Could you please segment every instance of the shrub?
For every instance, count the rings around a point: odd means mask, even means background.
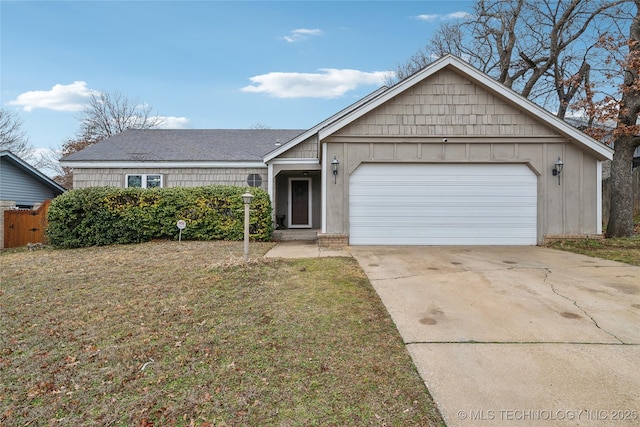
[[[184,220],[187,225],[181,233],[184,240],[242,240],[244,235],[244,207],[241,195],[249,190],[254,196],[251,204],[250,219],[250,237],[254,240],[270,241],[273,228],[271,217],[271,203],[268,194],[262,189],[224,186],[207,186],[203,187],[150,189],[97,187],[71,190],[55,198],[49,207],[47,236],[50,244],[57,247],[70,248],[114,244],[136,243],[156,239],[177,239],[179,234],[176,224],[177,220]]]

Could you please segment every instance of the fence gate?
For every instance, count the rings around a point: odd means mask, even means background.
[[[47,224],[46,214],[51,200],[47,200],[36,210],[4,210],[4,247],[9,248],[25,246],[29,243],[45,243],[45,232]]]

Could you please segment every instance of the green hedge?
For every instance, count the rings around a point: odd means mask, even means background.
[[[47,216],[48,220],[47,236],[50,244],[56,247],[71,248],[101,245],[135,243],[158,239],[178,239],[179,231],[176,225],[178,220],[185,220],[187,227],[181,232],[184,240],[242,240],[244,236],[244,207],[241,195],[249,190],[254,196],[251,204],[250,221],[250,239],[266,241],[271,239],[273,228],[271,217],[271,203],[268,194],[259,188],[247,188],[224,186],[208,186],[203,187],[150,189],[98,187],[71,190],[55,198],[50,205]]]

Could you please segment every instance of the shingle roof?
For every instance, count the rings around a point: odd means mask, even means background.
[[[151,161],[262,161],[264,155],[274,149],[278,141],[283,144],[304,131],[299,130],[249,129],[244,130],[232,129],[148,129],[144,130],[128,130],[104,140],[63,158],[62,161],[130,161],[134,162]]]

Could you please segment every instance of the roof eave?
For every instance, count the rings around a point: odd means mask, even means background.
[[[67,190],[62,186],[55,181],[44,174],[37,169],[18,157],[10,151],[4,150],[0,152],[0,156],[5,156],[15,163],[19,167],[25,171],[33,175],[37,179],[42,182],[46,185],[54,189],[63,193]]]
[[[611,160],[613,156],[613,150],[600,142],[592,138],[551,114],[531,101],[505,86],[461,60],[451,55],[447,55],[439,59],[418,72],[385,91],[383,94],[356,108],[319,130],[319,139],[321,140],[334,133],[411,87],[446,67],[451,66],[508,101],[524,109],[569,139],[578,143],[591,153],[599,160]]]
[[[90,160],[72,161],[68,160],[66,161],[60,161],[60,165],[64,167],[75,168],[97,168],[104,169],[127,168],[138,168],[142,169],[159,168],[265,168],[266,164],[261,161],[166,161],[132,161],[118,160],[114,161],[96,160]]]
[[[293,148],[318,133],[320,129],[341,118],[348,114],[353,110],[357,109],[365,103],[385,92],[389,88],[381,87],[354,103],[342,110],[319,123],[318,124],[277,148],[268,153],[263,157],[265,164],[287,151]]]

